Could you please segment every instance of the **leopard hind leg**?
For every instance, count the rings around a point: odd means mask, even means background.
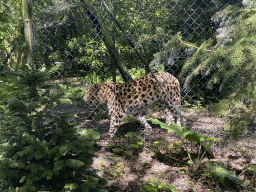
[[[152,132],[152,128],[148,123],[145,117],[146,116],[141,115],[137,115],[136,117],[145,128],[144,133],[146,135],[150,135]]]

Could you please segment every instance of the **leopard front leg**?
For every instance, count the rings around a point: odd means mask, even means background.
[[[174,120],[175,124],[179,126],[180,128],[181,126],[181,120],[179,115],[177,114],[179,113],[174,113]]]
[[[178,114],[174,109],[170,109],[166,108],[165,110],[166,118],[166,124],[171,125],[171,123],[173,120],[174,119],[175,124],[179,126],[181,126],[180,119],[179,115]]]
[[[109,134],[111,138],[114,137],[117,131],[119,126],[120,126],[120,119],[119,115],[111,114],[110,126],[109,133]]]
[[[171,125],[171,123],[173,120],[173,115],[171,111],[167,108],[165,109],[166,119],[166,123],[167,125]]]

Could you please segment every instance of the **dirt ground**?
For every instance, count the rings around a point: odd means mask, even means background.
[[[166,152],[163,147],[158,154],[153,154],[152,142],[164,140],[165,143],[169,144],[179,140],[175,134],[170,133],[156,125],[152,125],[153,131],[150,137],[144,140],[142,146],[132,154],[126,156],[122,155],[118,156],[113,152],[109,144],[114,143],[105,136],[109,129],[109,118],[106,111],[103,109],[99,111],[94,111],[85,107],[84,103],[78,103],[71,105],[63,104],[58,106],[54,109],[54,113],[58,115],[65,114],[76,115],[71,119],[70,123],[81,123],[76,127],[79,129],[91,129],[100,132],[103,136],[98,142],[94,143],[96,156],[91,168],[99,170],[99,176],[110,179],[105,187],[108,191],[118,192],[125,191],[132,191],[136,192],[140,190],[145,183],[151,179],[159,179],[160,181],[169,185],[175,185],[176,191],[193,191],[202,192],[215,190],[209,190],[211,186],[220,191],[248,191],[246,183],[238,187],[231,182],[230,185],[220,186],[213,180],[201,176],[202,170],[198,169],[198,174],[190,174],[189,170],[189,166],[186,162],[186,155],[175,154],[171,157],[166,156]],[[214,117],[206,112],[202,114],[191,111],[184,114],[195,120],[192,126],[193,130],[203,135],[210,136],[220,139],[211,149],[211,153],[202,160],[203,163],[209,160],[214,164],[220,159],[229,170],[235,170],[237,177],[245,181],[248,180],[247,167],[250,164],[256,166],[256,139],[249,138],[256,130],[256,120],[250,124],[248,134],[237,141],[225,140],[224,119]],[[122,124],[116,135],[120,134],[124,135],[130,131],[134,131],[139,130],[139,134],[144,128],[138,123],[128,123]],[[163,114],[154,111],[153,116],[163,119]],[[196,147],[191,145],[190,151],[196,150]],[[108,174],[112,171],[118,174]],[[241,146],[240,150],[234,146]],[[126,140],[121,140],[127,145]],[[117,170],[117,165],[121,165]],[[120,159],[115,159],[116,156]]]

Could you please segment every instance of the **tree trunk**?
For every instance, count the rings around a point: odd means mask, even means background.
[[[33,71],[37,70],[36,69],[34,61],[34,57],[33,53],[35,45],[34,44],[34,40],[33,23],[32,6],[32,0],[22,0],[23,17],[24,23],[24,29],[25,39],[27,46],[27,59]]]
[[[103,26],[105,26],[102,21],[100,14],[97,14],[94,12],[91,11],[94,10],[94,7],[92,7],[92,0],[83,0],[87,8],[87,12],[98,33],[100,34],[102,38],[110,56],[116,68],[118,68],[119,71],[123,78],[125,82],[133,80],[130,74],[129,73],[127,68],[124,63],[122,63],[121,57],[118,52],[115,46],[115,44],[112,38],[108,32]]]

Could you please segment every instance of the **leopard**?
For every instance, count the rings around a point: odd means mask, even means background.
[[[111,138],[114,137],[120,126],[120,123],[123,117],[128,114],[133,116],[139,120],[139,121],[145,128],[144,132],[148,134],[152,133],[152,128],[147,121],[145,115],[148,114],[150,108],[155,104],[159,109],[165,113],[166,117],[166,124],[170,125],[173,119],[176,124],[180,122],[180,118],[178,114],[172,105],[168,105],[167,101],[168,99],[166,95],[163,90],[159,87],[158,83],[154,77],[155,76],[169,95],[173,102],[177,107],[180,107],[181,103],[180,87],[179,80],[171,74],[167,72],[157,72],[153,74],[155,75],[149,74],[124,83],[113,83],[93,84],[85,93],[83,100],[89,105],[96,102],[99,103],[106,103],[108,108],[108,112],[110,115],[110,128],[108,133]]]

